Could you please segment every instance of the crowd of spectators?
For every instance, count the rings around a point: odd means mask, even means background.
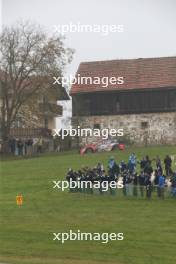
[[[117,163],[113,156],[110,158],[107,165],[107,170],[104,169],[104,165],[99,162],[93,169],[87,166],[80,169],[77,172],[70,168],[66,175],[67,182],[73,180],[78,182],[85,181],[89,181],[92,183],[99,181],[100,183],[99,193],[102,194],[104,193],[103,188],[103,184],[106,180],[109,184],[113,181],[122,183],[122,192],[124,196],[138,196],[142,197],[146,196],[149,200],[155,192],[159,198],[164,199],[166,190],[169,190],[169,193],[174,197],[176,197],[176,171],[174,172],[172,168],[173,163],[171,157],[167,154],[162,162],[159,156],[151,160],[148,155],[144,157],[140,160],[137,160],[136,156],[133,152],[129,157],[128,162],[122,161],[119,163]],[[94,187],[81,190],[78,191],[87,191],[89,194],[94,192]],[[114,194],[119,191],[114,191],[110,186],[108,191],[112,194]]]
[[[43,153],[44,141],[42,137],[36,138],[27,138],[23,139],[19,138],[13,138],[13,137],[9,139],[8,144],[9,152],[13,155],[21,156],[28,155],[26,156],[31,156],[35,153]]]

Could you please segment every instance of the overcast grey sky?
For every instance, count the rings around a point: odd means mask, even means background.
[[[109,33],[106,37],[99,33],[67,33],[65,42],[67,46],[76,50],[72,64],[67,69],[67,73],[74,74],[78,66],[81,61],[87,61],[126,58],[152,57],[171,56],[176,55],[176,36],[175,32],[176,24],[176,0],[2,0],[2,23],[6,25],[13,24],[16,20],[23,19],[30,19],[45,26],[48,31],[52,31],[54,25],[74,23],[89,24],[124,24],[124,33]]]
[[[176,36],[175,32],[176,24],[176,0],[2,0],[2,12],[3,24],[12,24],[21,18],[33,20],[45,26],[49,31],[53,31],[53,25],[64,24],[68,24],[70,21],[74,23],[80,22],[82,24],[124,24],[124,33],[111,33],[107,36],[103,36],[99,33],[70,33],[66,34],[66,45],[76,50],[73,63],[69,67],[68,72],[74,72],[81,61],[104,60],[108,59],[125,58],[151,57],[166,56],[171,56],[176,55]]]

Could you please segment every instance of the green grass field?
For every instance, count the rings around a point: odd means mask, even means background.
[[[1,163],[1,176],[0,215],[1,224],[0,229],[0,262],[4,263],[23,264],[36,264],[40,263],[49,264],[98,264],[102,263],[131,264],[176,264],[176,200],[169,197],[162,201],[155,197],[150,201],[140,198],[130,198],[106,195],[103,196],[64,192],[54,190],[52,180],[59,180],[64,178],[66,170],[70,167],[79,168],[83,165],[89,165],[94,166],[99,161],[103,162],[106,166],[111,153],[100,153],[81,156],[76,153],[67,152],[48,156],[48,155],[31,159],[3,160]],[[117,232],[123,232],[125,237],[123,241],[112,241],[106,244],[96,241],[68,241],[62,244],[57,241],[53,241],[53,237],[52,233],[65,232],[71,229],[75,231],[79,229],[83,232]],[[176,147],[166,147],[130,148],[122,152],[114,152],[113,154],[117,161],[126,160],[129,154],[134,151],[140,159],[145,154],[149,154],[151,158],[158,154],[162,158],[167,154],[176,155]],[[21,208],[17,206],[15,198],[18,193],[22,193],[24,198],[24,203]]]

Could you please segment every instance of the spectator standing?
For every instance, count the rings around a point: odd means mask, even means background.
[[[43,147],[43,138],[40,136],[37,143],[37,153],[42,153]]]
[[[24,144],[22,140],[20,138],[17,142],[17,145],[18,155],[21,156],[23,155],[23,150]]]
[[[135,171],[136,165],[136,158],[135,153],[132,153],[129,158],[128,164],[129,172],[132,173]]]
[[[139,176],[139,183],[140,189],[139,187],[140,190],[140,194],[142,198],[144,196],[144,192],[145,180],[145,175],[143,171],[141,171],[141,174]]]
[[[109,174],[115,176],[115,175],[118,176],[119,172],[119,167],[116,163],[114,157],[112,156],[109,160],[108,162]]]
[[[11,138],[9,141],[10,150],[11,154],[15,155],[16,145],[16,139],[15,138]]]
[[[158,194],[159,198],[164,199],[164,193],[165,181],[165,177],[163,176],[161,172],[159,172],[159,180],[158,184],[159,190]]]
[[[172,160],[170,156],[168,155],[167,154],[164,160],[165,168],[166,175],[167,177],[171,175],[172,169],[171,168],[172,164]]]
[[[160,170],[162,174],[163,173],[162,164],[160,159],[158,155],[156,157],[156,167],[159,172]]]
[[[26,154],[30,156],[32,155],[33,151],[33,140],[34,139],[31,138],[27,139],[25,143],[26,149]]]
[[[145,179],[146,191],[146,198],[151,199],[152,190],[151,175],[146,173],[145,175]]]
[[[173,176],[172,176],[170,181],[171,183],[171,193],[173,197],[176,197],[176,170],[173,174]]]

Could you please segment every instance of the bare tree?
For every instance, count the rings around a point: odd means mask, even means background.
[[[1,113],[0,115],[2,139],[4,142],[9,136],[10,128],[22,106],[30,100],[30,98],[42,93],[46,91],[47,93],[51,86],[53,76],[62,76],[65,65],[71,61],[72,59],[73,50],[65,48],[64,41],[60,36],[55,36],[49,37],[40,26],[32,24],[29,22],[21,22],[13,26],[4,28],[0,37],[0,93]]]

